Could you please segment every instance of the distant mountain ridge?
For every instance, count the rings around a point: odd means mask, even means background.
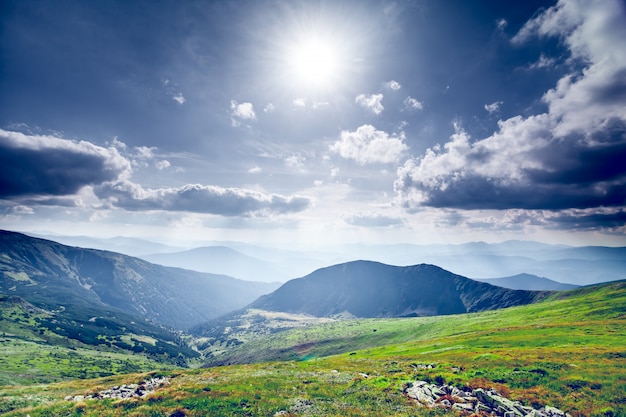
[[[319,268],[359,259],[366,259],[393,265],[414,265],[423,263],[437,265],[447,270],[470,278],[505,277],[526,273],[563,283],[583,285],[626,279],[626,247],[590,246],[570,246],[518,240],[511,240],[498,243],[474,242],[459,244],[358,244],[331,246],[306,250],[300,249],[296,246],[287,248],[259,246],[254,244],[232,241],[215,241],[175,246],[137,238],[121,237],[102,239],[74,236],[37,236],[69,245],[109,250],[143,258],[150,262],[206,272],[227,275],[247,280],[272,282],[301,277]],[[223,262],[217,251],[213,254],[195,250],[191,248],[223,247],[231,249],[239,253],[227,255],[232,262]]]
[[[547,296],[550,292],[536,292],[508,289],[476,281],[452,273],[436,266],[424,264],[404,267],[393,266],[371,261],[355,261],[320,269],[304,277],[289,281],[273,292],[263,296],[251,304],[248,308],[291,313],[308,314],[319,317],[328,317],[348,313],[356,317],[383,317],[424,316],[467,313],[532,303]]]
[[[249,256],[227,246],[207,246],[179,252],[153,254],[140,256],[140,258],[156,264],[174,267],[182,267],[193,270],[203,272],[222,274],[238,278],[256,281],[275,282],[284,280],[284,272],[277,266],[254,257]]]
[[[497,278],[481,279],[474,279],[474,280],[487,283],[505,288],[514,289],[534,291],[539,291],[543,290],[550,291],[560,291],[574,289],[580,287],[576,285],[557,282],[543,277],[539,277],[535,275],[522,273],[513,276]]]
[[[53,310],[65,305],[82,305],[115,310],[133,316],[182,330],[248,304],[259,296],[276,288],[275,284],[244,281],[229,277],[155,265],[140,259],[112,252],[71,247],[9,231],[0,231],[0,293],[20,296],[36,306]]]

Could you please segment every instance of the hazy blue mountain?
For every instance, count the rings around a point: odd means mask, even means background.
[[[58,237],[51,239],[68,245],[110,250],[144,258],[157,263],[213,273],[223,274],[249,280],[282,281],[303,276],[325,266],[361,259],[366,259],[399,266],[414,265],[422,263],[433,264],[455,273],[472,278],[503,277],[526,273],[548,278],[555,281],[577,285],[584,285],[626,279],[626,247],[612,247],[592,246],[578,247],[548,244],[530,241],[512,240],[499,243],[473,242],[461,244],[434,244],[428,245],[406,244],[372,245],[359,244],[335,246],[331,244],[314,250],[291,247],[272,247],[232,241],[212,241],[193,245],[200,249],[206,247],[224,247],[234,250],[239,254],[222,254],[235,262],[222,262],[218,256],[164,244],[141,239],[127,238],[97,239],[84,237]],[[180,256],[160,257],[166,253],[180,253],[185,256],[181,262],[175,259]]]
[[[285,275],[285,270],[271,263],[244,254],[226,246],[207,246],[180,252],[170,253],[163,253],[141,256],[141,258],[150,262],[166,266],[179,267],[204,272],[222,274],[243,279],[271,282],[283,281],[289,277]]]
[[[424,264],[404,267],[393,266],[369,261],[354,261],[317,270],[305,277],[289,281],[270,294],[264,295],[248,306],[252,308],[282,312],[308,314],[319,317],[329,317],[346,313],[358,317],[380,317],[425,316],[463,313],[502,308],[531,303],[546,296],[549,292],[536,292],[507,289],[476,281],[452,273],[436,266]]]
[[[69,236],[51,235],[27,233],[27,235],[57,242],[65,245],[78,247],[111,251],[133,256],[137,256],[149,254],[180,251],[182,248],[168,245],[143,239],[119,236],[111,238],[103,239],[84,236]]]
[[[502,287],[512,289],[536,291],[557,291],[573,289],[579,287],[572,284],[565,284],[545,278],[530,274],[525,274],[525,273],[507,277],[484,279],[474,279],[477,281],[483,282]]]
[[[480,278],[488,276],[511,276],[523,273],[527,273],[548,278],[560,282],[578,285],[584,285],[624,279],[626,275],[626,247],[603,247],[599,246],[573,247],[562,245],[552,245],[535,242],[519,241],[507,241],[501,243],[491,244],[483,242],[473,242],[457,245],[357,245],[347,248],[346,255],[397,265],[412,265],[420,263],[434,264],[460,275]]]
[[[137,317],[180,329],[186,329],[194,325],[246,305],[262,294],[267,293],[276,288],[276,284],[244,281],[230,277],[156,265],[140,259],[112,252],[66,246],[58,243],[7,231],[0,231],[0,293],[20,296],[37,307],[54,310],[74,305],[94,306],[103,309],[112,309]]]

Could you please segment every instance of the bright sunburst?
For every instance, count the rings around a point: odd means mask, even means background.
[[[341,58],[338,50],[335,44],[331,40],[320,35],[308,35],[292,44],[288,52],[287,62],[291,78],[299,87],[312,88],[327,88],[332,87],[339,77],[341,68]]]

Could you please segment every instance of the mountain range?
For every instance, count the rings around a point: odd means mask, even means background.
[[[241,344],[251,333],[266,334],[313,323],[356,318],[392,318],[459,314],[499,309],[538,302],[553,293],[549,290],[567,289],[574,286],[527,274],[477,281],[427,263],[405,266],[396,266],[374,261],[351,261],[317,269],[310,273],[282,284],[241,280],[227,276],[153,264],[145,260],[114,252],[74,247],[9,231],[0,231],[0,295],[41,308],[39,331],[48,330],[86,343],[115,345],[124,349],[146,351],[171,357],[182,352],[188,358],[198,354],[180,340],[181,331],[191,334],[197,341],[192,341],[197,350],[208,355]],[[162,261],[171,255],[174,262],[183,262],[186,256],[189,267],[198,267],[194,261],[203,257],[204,265],[226,268],[240,267],[269,271],[271,264],[224,246],[216,246],[160,255]],[[617,255],[603,249],[586,248],[578,251],[581,257],[610,260]],[[488,245],[476,244],[474,249],[485,253],[493,249]],[[511,244],[512,249],[523,252],[520,244]],[[144,340],[157,340],[152,345]],[[443,248],[434,247],[433,254]]]
[[[0,293],[20,296],[37,306],[51,311],[78,305],[115,311],[155,323],[182,330],[248,304],[262,294],[272,291],[278,285],[266,283],[243,281],[226,276],[160,266],[139,259],[113,252],[73,247],[8,231],[0,231]]]
[[[332,265],[360,259],[366,259],[393,265],[433,264],[460,275],[477,279],[484,279],[529,274],[566,284],[583,285],[626,279],[626,247],[584,246],[579,247],[515,240],[498,243],[472,242],[461,244],[443,244],[421,245],[414,244],[372,245],[360,244],[303,249],[296,246],[287,248],[263,246],[233,241],[209,241],[197,242],[193,247],[159,243],[137,238],[120,237],[108,239],[100,239],[71,236],[42,236],[48,239],[75,246],[104,249],[140,257],[153,263],[218,274],[222,274],[252,281],[285,281],[306,275],[317,269]],[[553,289],[551,285],[543,289]]]

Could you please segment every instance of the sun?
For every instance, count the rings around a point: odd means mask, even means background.
[[[311,34],[292,43],[287,54],[287,65],[292,81],[301,87],[310,88],[331,88],[337,81],[340,76],[341,70],[341,57],[337,46],[329,38],[316,34]]]

